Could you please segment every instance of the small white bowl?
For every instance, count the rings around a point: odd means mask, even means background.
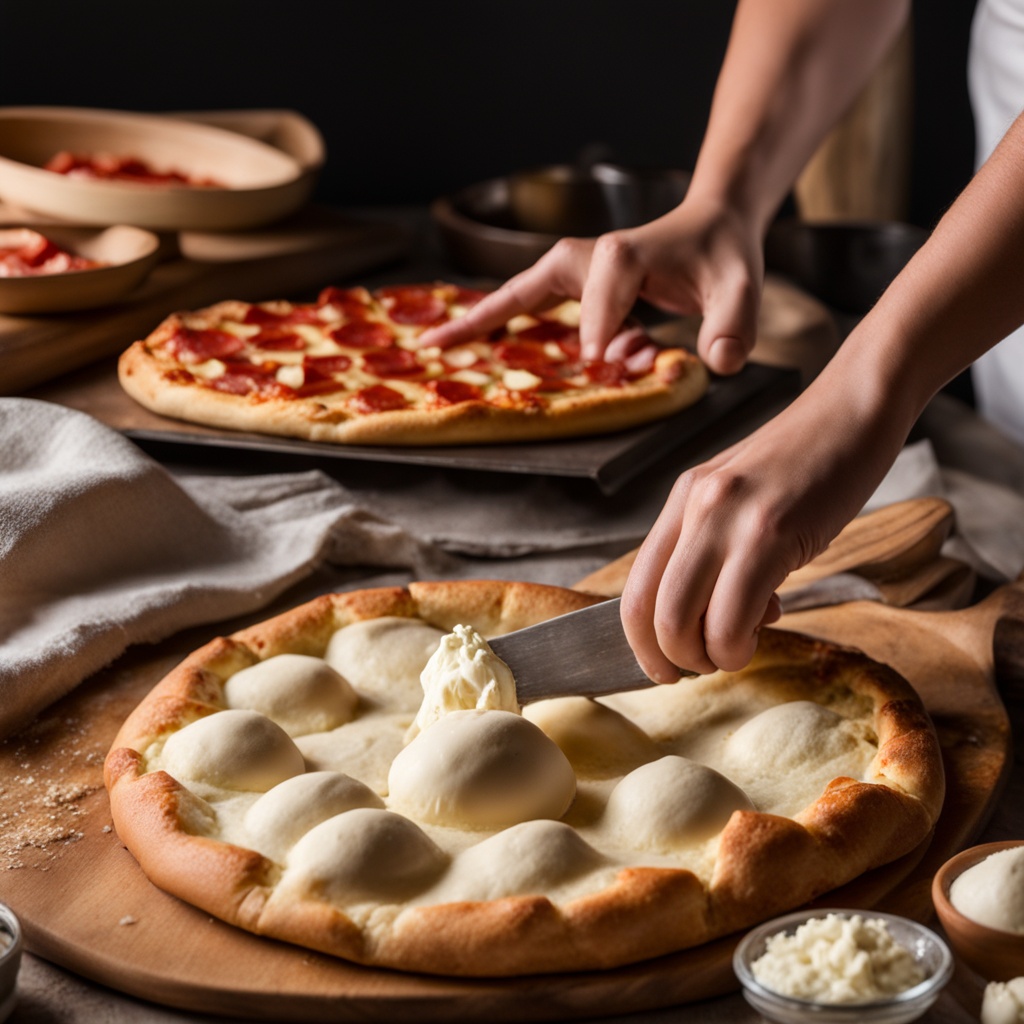
[[[96,226],[130,224],[155,230],[234,230],[267,224],[296,210],[308,199],[313,180],[296,159],[275,147],[234,131],[166,116],[84,108],[0,107],[0,197],[13,206],[77,224]],[[45,164],[60,151],[137,157],[160,169],[179,171],[195,178],[216,180],[222,187],[140,183],[76,178],[43,169]]]
[[[785,1024],[855,1024],[906,1024],[919,1018],[930,1008],[952,976],[954,959],[946,944],[931,930],[909,919],[872,910],[816,909],[798,912],[772,920],[748,933],[734,951],[733,966],[747,1002],[768,1019]],[[848,918],[858,913],[861,917],[883,920],[894,939],[909,950],[928,976],[920,984],[886,999],[867,1003],[833,1004],[795,998],[777,993],[758,982],[752,973],[752,965],[764,952],[768,939],[780,933],[792,933],[811,918],[823,918],[830,914]]]
[[[133,226],[118,225],[103,229],[86,228],[52,224],[20,224],[0,223],[0,235],[13,228],[23,227],[40,233],[65,250],[102,262],[104,266],[81,270],[23,276],[0,277],[0,314],[45,314],[96,308],[113,303],[126,296],[145,279],[159,259],[161,242],[156,234]]]
[[[11,909],[0,902],[0,931],[11,940],[9,944],[0,945],[0,1022],[5,1021],[13,1011],[17,998],[17,980],[22,954],[23,943],[20,923]]]

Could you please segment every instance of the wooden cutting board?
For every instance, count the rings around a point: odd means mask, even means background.
[[[50,315],[0,315],[0,395],[12,395],[107,356],[115,355],[152,330],[172,311],[198,308],[230,297],[250,301],[301,295],[377,267],[406,253],[413,242],[409,228],[392,223],[357,219],[331,208],[311,206],[282,222],[260,230],[220,234],[189,232],[164,237],[163,258],[146,281],[119,303],[102,309]]]
[[[544,1020],[602,1016],[686,1003],[734,990],[730,959],[735,940],[727,938],[698,949],[610,971],[512,979],[443,979],[364,968],[236,930],[154,888],[113,833],[101,773],[102,760],[121,721],[168,668],[218,630],[194,629],[154,648],[135,649],[42,715],[32,727],[0,746],[0,896],[23,918],[29,950],[86,977],[132,995],[182,1009],[255,1018],[303,1021]],[[928,887],[936,865],[978,836],[999,793],[1010,764],[1010,724],[992,682],[997,667],[1020,674],[1022,646],[1012,625],[1024,620],[1024,584],[1003,587],[979,606],[955,611],[919,612],[878,604],[846,605],[795,614],[782,624],[858,646],[898,667],[913,682],[936,720],[945,757],[949,795],[933,838],[913,853],[825,897],[822,903],[887,909],[925,920],[932,915]]]

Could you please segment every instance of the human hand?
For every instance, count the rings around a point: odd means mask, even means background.
[[[626,634],[643,670],[658,682],[675,682],[681,668],[702,672],[741,669],[755,653],[758,629],[778,619],[782,611],[775,591],[789,573],[818,554],[865,503],[897,455],[910,422],[881,403],[863,400],[863,377],[855,386],[841,373],[815,383],[788,408],[743,441],[680,476],[634,562],[622,595],[622,618]]]
[[[447,347],[481,336],[519,314],[542,311],[568,298],[581,301],[580,337],[583,359],[619,361],[644,358],[645,335],[626,323],[636,299],[641,298],[670,313],[681,315],[704,314],[697,342],[699,355],[712,370],[725,375],[740,371],[756,341],[757,319],[763,276],[761,237],[739,215],[721,205],[689,198],[668,214],[640,227],[612,232],[593,239],[562,239],[534,265],[514,277],[469,310],[463,317],[423,333],[420,344]]]

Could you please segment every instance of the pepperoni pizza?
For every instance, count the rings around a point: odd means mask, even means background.
[[[329,287],[311,303],[225,301],[201,310],[175,313],[123,354],[118,365],[122,386],[138,402],[157,413],[210,426],[339,443],[378,445],[452,445],[541,439],[603,433],[662,418],[699,400],[709,383],[703,364],[685,348],[659,348],[644,367],[580,358],[579,305],[571,301],[544,313],[516,317],[500,330],[444,350],[419,344],[419,336],[428,328],[463,314],[484,293],[445,282],[366,289]]]

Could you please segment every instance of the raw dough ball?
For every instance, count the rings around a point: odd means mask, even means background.
[[[246,812],[244,824],[253,841],[252,848],[272,859],[282,863],[290,848],[307,832],[325,820],[357,807],[383,808],[383,801],[364,784],[343,773],[324,771],[303,773],[286,780],[261,796]]]
[[[415,714],[424,697],[419,677],[445,632],[418,620],[399,617],[385,617],[353,623],[339,630],[331,637],[324,659],[362,695],[368,696],[382,706]]]
[[[415,824],[402,816],[385,810],[360,808],[342,813],[319,824],[295,844],[287,858],[289,882],[310,893],[323,896],[339,904],[356,903],[366,900],[402,901],[432,884],[448,864],[447,855]]]
[[[276,722],[292,737],[331,730],[351,720],[358,700],[356,693],[343,677],[322,659],[301,654],[281,654],[241,670],[228,679],[224,687],[225,700],[229,707],[255,710]]]
[[[634,770],[621,781],[611,793],[606,808],[606,824],[622,841],[634,847],[664,853],[680,847],[701,843],[720,833],[735,810],[755,810],[754,805],[742,790],[724,776],[707,766],[676,755],[669,755]]]
[[[439,902],[465,900],[482,901],[523,894],[542,894],[605,865],[606,860],[569,825],[553,820],[534,820],[515,825],[471,847],[459,856],[445,880],[431,896]]]
[[[560,747],[579,777],[609,778],[626,774],[638,766],[656,759],[662,755],[662,751],[649,735],[620,713],[598,702],[582,696],[574,696],[539,701],[525,706],[523,716],[535,724]]]
[[[840,715],[811,701],[793,701],[766,709],[742,725],[726,742],[726,752],[729,763],[743,770],[744,774],[753,777],[765,775],[776,776],[799,768],[806,763],[823,764],[850,751],[856,744],[856,739],[842,728],[845,721]]]
[[[576,776],[563,753],[538,727],[512,712],[467,710],[449,713],[429,727],[399,753],[389,772],[389,805],[416,818],[437,824],[474,829],[502,828],[535,818],[561,818],[575,797]]]
[[[264,792],[281,782],[304,771],[305,765],[301,753],[282,728],[263,715],[251,710],[227,710],[214,713],[192,723],[168,737],[157,765],[183,784],[192,781],[226,789]]]

